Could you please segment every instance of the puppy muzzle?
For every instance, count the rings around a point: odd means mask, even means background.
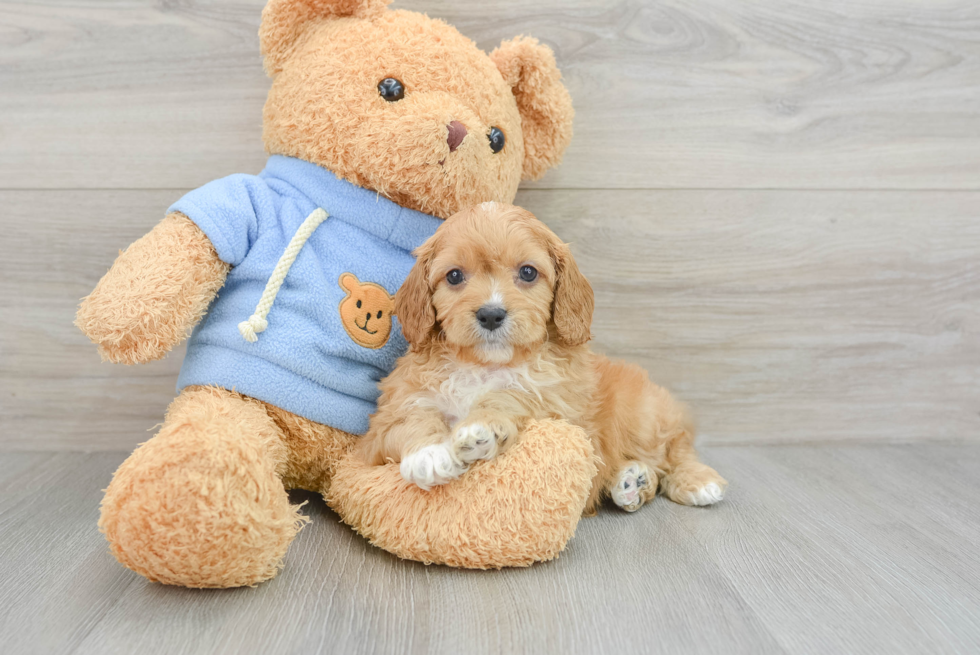
[[[498,306],[485,305],[478,310],[475,314],[479,326],[484,330],[492,333],[504,327],[507,317],[507,310]]]

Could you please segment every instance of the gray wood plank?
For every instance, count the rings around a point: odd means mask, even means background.
[[[980,204],[972,193],[727,191],[600,191],[564,192],[528,190],[519,199],[570,243],[596,291],[595,349],[638,362],[693,406],[707,440],[748,441],[975,439],[980,435]]]
[[[973,652],[980,647],[980,559],[973,536],[980,530],[980,517],[969,503],[951,503],[938,489],[975,489],[980,445],[917,445],[895,446],[766,446],[705,448],[705,458],[733,483],[725,503],[709,509],[679,507],[661,498],[632,516],[609,509],[583,522],[566,552],[556,561],[526,569],[495,572],[462,571],[401,561],[364,543],[312,494],[296,494],[314,520],[294,542],[279,578],[253,589],[199,591],[153,585],[115,564],[94,526],[100,489],[123,454],[9,454],[0,455],[0,576],[0,623],[7,653],[298,653],[321,652],[370,653],[618,653],[622,652],[863,653]]]
[[[832,440],[976,440],[980,435],[980,194],[972,192],[580,191],[526,190],[518,199],[569,241],[596,290],[595,349],[638,362],[694,407],[708,443]],[[0,315],[0,449],[132,449],[159,420],[172,397],[182,351],[144,367],[126,367],[100,363],[95,348],[71,325],[76,305],[108,267],[116,251],[149,229],[180,191],[1,191],[0,304],[8,309]]]
[[[526,32],[554,47],[577,108],[576,135],[563,166],[537,185],[553,188],[978,188],[980,159],[980,6],[970,0],[917,1],[829,0],[818,4],[787,0],[757,3],[722,0],[548,0],[532,3],[516,0],[462,3],[445,0],[403,0],[395,5],[447,19],[487,51],[506,38]],[[205,1],[175,3],[50,0],[43,3],[0,1],[0,117],[0,186],[7,188],[190,188],[231,172],[255,172],[262,166],[261,109],[268,85],[261,68],[256,34],[263,0]]]
[[[72,192],[1,192],[0,199],[5,208],[0,221],[4,235],[0,242],[0,298],[13,309],[0,317],[0,444],[26,450],[51,448],[54,433],[61,446],[78,450],[131,449],[151,435],[147,431],[161,421],[168,402],[173,399],[183,348],[164,360],[146,366],[130,367],[101,363],[96,348],[72,324],[79,301],[106,271],[120,249],[150,230],[180,191],[132,192],[104,192],[95,194]]]
[[[9,454],[0,455],[0,574],[0,634],[4,635],[3,652],[19,655],[23,653],[71,653],[137,578],[115,562],[97,528],[99,502],[113,470],[125,457],[119,453],[102,453],[91,455],[73,453]]]
[[[852,653],[968,653],[980,648],[977,614],[980,604],[980,560],[973,542],[934,522],[934,486],[947,476],[964,485],[967,477],[934,470],[924,475],[917,463],[927,461],[941,466],[952,456],[976,466],[980,453],[977,448],[903,446],[886,446],[735,448],[711,451],[722,470],[736,472],[730,494],[732,514],[701,523],[685,514],[680,520],[690,528],[689,538],[703,545],[709,558],[720,566],[748,604],[787,651],[805,653],[847,652]],[[960,507],[955,519],[975,531],[978,517],[975,509]]]

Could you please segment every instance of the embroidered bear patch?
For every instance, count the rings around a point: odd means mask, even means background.
[[[343,273],[339,279],[339,284],[348,294],[340,303],[339,310],[342,324],[352,340],[362,347],[376,349],[384,346],[390,336],[394,306],[393,299],[384,288],[373,282],[360,282],[356,276],[350,273]]]

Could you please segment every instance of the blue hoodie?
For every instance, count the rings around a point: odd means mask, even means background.
[[[352,282],[374,288],[374,295],[395,294],[415,262],[411,252],[433,234],[441,221],[432,216],[400,206],[376,193],[357,186],[312,163],[290,157],[272,156],[260,175],[233,175],[210,183],[185,195],[169,209],[189,216],[209,238],[221,260],[232,266],[222,289],[191,336],[178,381],[178,390],[191,385],[216,385],[257,398],[314,421],[357,434],[367,432],[369,415],[376,410],[377,383],[390,372],[407,347],[396,320],[372,311],[362,328],[361,302],[351,297]],[[306,219],[320,207],[329,217],[314,229],[289,268],[267,316],[268,326],[253,343],[246,340],[238,325],[251,317],[285,249]],[[364,329],[390,320],[390,331],[370,338],[386,341],[363,346],[353,339],[362,334],[341,319],[343,301],[356,302],[357,329]]]

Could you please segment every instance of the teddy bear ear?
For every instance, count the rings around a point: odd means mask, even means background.
[[[523,170],[523,179],[538,179],[549,169],[559,164],[563,154],[572,137],[572,123],[574,114],[570,95],[561,80],[561,76],[551,49],[531,37],[518,37],[504,42],[489,55],[506,81],[510,85],[515,96],[521,117],[525,151]]]
[[[345,272],[339,277],[339,284],[349,295],[359,286],[359,281],[357,277],[351,273]]]
[[[391,0],[270,0],[262,12],[261,26],[259,31],[261,52],[264,58],[266,71],[271,76],[281,71],[283,64],[309,27],[324,19],[347,17],[369,17],[383,11]]]

